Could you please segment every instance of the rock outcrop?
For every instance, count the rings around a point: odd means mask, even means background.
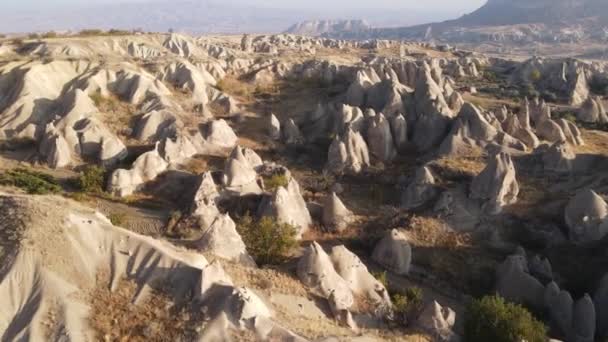
[[[332,172],[337,174],[346,173],[358,173],[370,165],[370,159],[368,147],[360,133],[354,131],[349,127],[344,134],[335,138],[329,148],[328,156],[327,169]]]
[[[113,172],[109,180],[108,191],[117,196],[122,197],[130,195],[138,190],[147,182],[153,180],[167,169],[168,163],[160,156],[157,143],[156,149],[143,154],[137,158],[129,170],[123,169],[118,169]]]
[[[336,194],[334,191],[331,194],[327,195],[323,201],[323,205],[322,222],[326,229],[337,232],[341,232],[347,229],[349,225],[354,219],[354,214],[347,208]]]
[[[505,153],[499,153],[492,157],[484,170],[477,176],[473,180],[470,190],[470,197],[474,199],[479,199],[484,202],[483,207],[486,212],[490,214],[499,214],[505,206],[516,203],[519,192],[519,186],[516,177],[516,173],[514,165],[509,154]]]
[[[409,209],[414,209],[423,206],[438,195],[438,190],[435,185],[435,178],[428,167],[422,167],[416,170],[415,176],[402,195],[401,201],[404,208]]]
[[[348,284],[351,291],[355,294],[364,296],[375,304],[378,313],[383,314],[389,313],[392,306],[390,297],[388,292],[384,285],[377,280],[368,270],[364,263],[353,253],[344,246],[337,246],[332,248],[330,257],[336,271]]]
[[[219,214],[207,229],[203,229],[203,234],[198,241],[195,242],[196,248],[201,251],[210,253],[222,258],[244,264],[244,265],[253,266],[256,264],[247,252],[246,247],[236,229],[236,225],[228,214]]]
[[[291,179],[286,187],[278,187],[276,191],[269,197],[265,198],[260,205],[258,212],[260,216],[271,216],[276,218],[280,222],[289,224],[293,226],[297,229],[297,238],[301,238],[302,234],[306,232],[312,224],[312,220],[306,204],[300,192],[300,188],[295,179]]]
[[[416,326],[429,333],[438,341],[455,342],[460,340],[453,330],[456,319],[456,313],[451,308],[442,306],[437,302],[433,300],[422,312],[419,316],[416,322]]]
[[[582,189],[568,203],[565,210],[565,222],[569,229],[569,236],[572,241],[580,243],[598,241],[608,234],[608,205],[603,198],[596,194],[593,190],[587,189]]]
[[[412,260],[412,250],[405,235],[396,229],[388,231],[385,235],[377,244],[374,249],[372,256],[373,260],[389,270],[400,275],[405,275],[409,273]]]
[[[319,244],[313,242],[305,251],[298,263],[297,272],[299,278],[305,285],[313,289],[322,297],[327,299],[333,314],[341,323],[351,327],[356,327],[349,310],[354,305],[354,298],[349,283],[340,276],[335,270],[331,259]]]
[[[603,124],[608,123],[608,114],[601,98],[597,98],[589,97],[582,105],[577,113],[577,117],[580,121],[588,123],[598,123]]]

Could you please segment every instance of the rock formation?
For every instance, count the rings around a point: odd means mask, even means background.
[[[353,221],[354,217],[353,213],[345,206],[334,191],[323,200],[323,207],[322,222],[325,227],[331,231],[341,232],[347,229],[349,224]]]
[[[160,155],[158,151],[158,143],[156,148],[149,152],[143,154],[137,158],[129,170],[122,169],[118,169],[113,172],[110,178],[108,189],[109,192],[117,196],[122,197],[130,195],[139,190],[143,184],[156,178],[156,177],[167,169],[168,164]]]
[[[320,245],[314,241],[305,251],[298,263],[297,274],[301,281],[307,286],[314,289],[321,296],[327,299],[333,314],[341,323],[352,327],[356,327],[349,310],[354,303],[354,298],[349,283],[340,276],[336,271],[330,258]]]
[[[437,196],[437,189],[435,186],[435,178],[428,167],[422,167],[416,170],[414,179],[408,186],[402,196],[401,202],[403,207],[407,209],[414,209],[424,205]]]
[[[569,229],[569,236],[572,241],[580,243],[598,241],[608,234],[608,204],[592,190],[588,189],[583,189],[578,192],[569,202],[565,210],[565,222]]]
[[[219,214],[207,229],[204,229],[202,237],[195,243],[197,249],[204,252],[208,252],[225,259],[251,266],[256,264],[247,252],[246,247],[236,229],[236,225],[228,214]]]
[[[459,337],[452,331],[456,320],[456,313],[448,307],[444,307],[434,300],[422,312],[419,316],[415,325],[428,332],[439,341],[458,341]]]
[[[378,242],[374,249],[372,256],[373,260],[389,270],[400,275],[405,275],[409,273],[412,259],[412,251],[405,235],[397,230],[388,231],[383,238]]]
[[[359,132],[355,132],[349,127],[344,134],[335,138],[329,148],[328,157],[327,169],[332,172],[337,174],[344,173],[359,173],[366,167],[370,165],[369,148]]]
[[[500,153],[491,158],[487,166],[479,175],[475,177],[471,185],[470,192],[471,198],[484,201],[483,207],[485,211],[491,214],[497,214],[501,212],[504,206],[516,203],[519,192],[519,186],[516,179],[516,172],[513,163],[509,154],[504,153]]]
[[[295,179],[291,179],[286,187],[278,187],[274,194],[262,201],[258,210],[259,214],[263,216],[270,216],[274,217],[280,222],[289,224],[293,226],[297,229],[297,238],[301,238],[302,234],[306,232],[312,224],[312,220],[306,204],[300,192],[300,188]]]

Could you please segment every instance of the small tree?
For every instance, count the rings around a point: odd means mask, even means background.
[[[256,222],[248,213],[239,222],[237,229],[247,247],[248,252],[251,254],[258,264],[262,265],[267,264],[278,264],[283,262],[289,251],[297,245],[296,236],[296,229],[292,226],[288,224],[278,222],[275,218],[269,217],[264,217]]]
[[[505,302],[504,299],[498,296],[487,296],[481,299],[472,301],[468,307],[465,317],[464,328],[464,336],[466,341],[475,342],[510,342],[514,341],[545,342],[546,338],[547,328],[522,306]]]

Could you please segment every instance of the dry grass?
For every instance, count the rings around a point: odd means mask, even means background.
[[[467,247],[471,245],[471,236],[466,233],[462,233],[451,231],[444,222],[439,219],[431,217],[415,216],[411,218],[410,223],[409,236],[416,245],[451,249],[455,249],[463,247]]]
[[[236,76],[229,75],[217,82],[217,88],[221,91],[233,96],[239,100],[247,102],[252,100],[256,87],[255,85],[239,80]]]
[[[135,106],[127,102],[121,101],[116,95],[103,96],[99,93],[94,93],[90,95],[90,97],[101,114],[100,119],[109,129],[120,137],[124,141],[128,142],[131,138],[128,130],[124,128],[132,127],[135,116],[136,110]]]
[[[454,157],[444,157],[433,163],[441,169],[441,173],[449,178],[463,176],[475,176],[481,172],[485,168],[486,164],[483,158],[481,149],[472,149],[465,155]]]
[[[264,292],[281,293],[294,295],[304,297],[308,296],[308,291],[300,281],[293,275],[277,269],[264,268],[256,269],[245,267],[236,263],[222,260],[222,264],[225,270],[230,276],[236,284]],[[205,256],[210,260],[218,259],[210,255]]]
[[[586,153],[593,154],[608,155],[608,133],[606,132],[597,131],[584,129],[581,129],[581,133],[585,143],[583,146],[578,146],[574,148],[577,153]]]
[[[186,163],[181,166],[182,171],[183,170],[191,173],[197,175],[201,174],[209,170],[209,165],[207,160],[201,158],[195,157],[194,158],[190,158]]]
[[[111,292],[106,288],[100,289],[92,295],[90,323],[100,341],[161,341],[194,340],[197,335],[197,331],[202,325],[202,317],[198,317],[191,312],[190,308],[185,307],[179,309],[174,307],[170,299],[162,293],[158,292],[153,293],[146,301],[137,305],[131,303],[137,289],[137,284],[131,281],[123,280],[115,292]]]
[[[548,192],[549,187],[552,185],[548,179],[544,178],[537,178],[521,175],[517,178],[519,185],[520,191],[518,195],[518,199],[516,203],[508,206],[505,208],[505,212],[521,218],[537,217],[539,213],[537,209],[539,205],[544,205],[551,194],[553,200],[555,195]]]
[[[469,102],[475,105],[475,106],[482,107],[487,110],[492,109],[499,108],[503,106],[513,107],[517,107],[520,105],[513,100],[497,98],[478,94],[473,95],[469,93],[463,94],[463,98],[465,102]]]

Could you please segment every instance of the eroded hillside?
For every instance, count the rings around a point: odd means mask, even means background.
[[[383,40],[347,41],[290,35],[202,36],[143,34],[1,41],[0,50],[0,261],[0,334],[3,340],[291,340],[373,340],[450,341],[471,339],[470,318],[477,299],[497,293],[511,303],[524,304],[550,337],[571,341],[590,341],[607,336],[608,208],[608,118],[604,99],[608,77],[607,65],[570,59],[533,58],[522,62],[426,44]]]

